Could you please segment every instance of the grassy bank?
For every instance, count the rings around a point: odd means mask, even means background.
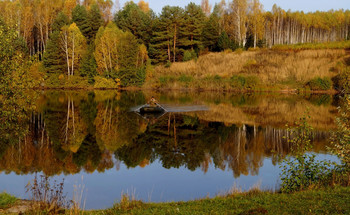
[[[350,187],[337,187],[317,190],[311,190],[289,194],[272,193],[270,192],[251,191],[246,193],[229,195],[225,197],[218,197],[211,199],[207,199],[185,202],[161,203],[157,203],[125,202],[121,204],[116,204],[112,209],[96,211],[88,211],[88,214],[350,214]]]
[[[169,66],[158,66],[149,74],[144,86],[145,88],[176,89],[232,90],[233,91],[295,91],[299,90],[308,91],[333,91],[333,80],[342,72],[348,69],[350,65],[350,53],[345,49],[323,49],[305,50],[294,48],[289,45],[290,49],[282,48],[269,49],[246,51],[238,50],[234,52],[211,53],[201,56],[196,60],[174,63]]]
[[[289,194],[276,193],[259,191],[254,189],[248,192],[231,194],[223,197],[218,197],[185,202],[153,203],[144,203],[140,201],[124,200],[119,203],[115,204],[112,208],[104,210],[98,210],[84,211],[84,214],[173,214],[350,214],[350,187],[330,187],[322,189],[302,191]],[[82,214],[82,211],[67,210],[65,214]],[[0,204],[8,198],[4,194],[0,194]],[[0,207],[0,210],[9,207],[9,202],[6,207]],[[10,204],[15,203],[12,199]],[[2,212],[6,213],[6,209]]]

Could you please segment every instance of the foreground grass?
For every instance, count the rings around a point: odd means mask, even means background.
[[[247,193],[232,195],[225,197],[217,197],[213,199],[206,199],[186,202],[166,203],[149,203],[145,204],[140,202],[129,202],[127,205],[123,204],[117,204],[112,209],[97,211],[88,211],[87,214],[350,214],[350,187],[336,187],[317,190],[312,190],[287,194],[253,191]]]
[[[9,194],[4,192],[5,193],[0,193],[0,209],[8,208],[9,207],[13,205],[17,200],[17,198]]]

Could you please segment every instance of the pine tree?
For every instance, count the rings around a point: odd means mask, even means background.
[[[60,31],[62,27],[69,24],[69,18],[63,13],[59,13],[56,18],[52,25],[52,29],[53,31],[50,35],[43,58],[43,64],[45,68],[46,68],[48,72],[55,72],[59,73],[65,69],[65,64],[64,55],[60,47],[59,46],[60,41],[59,35],[60,37]]]
[[[102,18],[101,12],[97,4],[92,4],[90,9],[88,12],[88,19],[89,29],[87,34],[88,36],[88,40],[92,41],[95,37],[99,29],[104,23],[103,16]]]
[[[149,46],[149,45],[152,35],[154,16],[153,11],[149,10],[148,12],[143,11],[139,6],[132,2],[128,2],[124,7],[122,11],[121,9],[115,16],[114,21],[120,29],[124,30],[125,31],[129,31],[135,36],[143,43],[147,46]]]
[[[63,26],[68,25],[70,21],[69,20],[69,19],[64,13],[60,12],[57,16],[55,20],[52,25],[52,30],[53,32],[57,31],[59,32]]]
[[[220,35],[219,32],[219,25],[218,21],[219,19],[216,14],[211,14],[208,21],[205,24],[204,29],[203,27],[202,38],[204,47],[209,49],[211,51],[216,51],[217,49],[217,42]]]
[[[89,83],[93,83],[94,82],[94,78],[97,74],[97,66],[96,61],[94,55],[94,50],[95,48],[94,43],[91,43],[88,47],[88,48],[83,57],[82,58],[80,68],[80,76],[84,77],[88,77]]]
[[[79,28],[81,32],[86,38],[89,36],[90,26],[88,22],[88,14],[86,8],[83,6],[78,4],[73,10],[72,13],[72,22],[76,23],[76,24]]]
[[[184,23],[182,34],[184,38],[181,41],[181,45],[185,47],[186,49],[190,48],[193,50],[194,48],[198,49],[201,45],[201,36],[203,29],[203,25],[206,18],[200,6],[193,4],[195,3],[191,3],[186,6],[185,10]]]
[[[59,38],[60,32],[58,31],[54,31],[50,36],[43,58],[43,64],[47,71],[47,72],[56,73],[61,73],[66,67],[64,57],[64,55],[62,51],[58,45],[59,43]]]
[[[164,62],[166,54],[167,56],[167,60],[175,62],[178,54],[178,47],[181,43],[181,34],[183,30],[184,24],[184,10],[179,7],[175,7],[165,6],[163,9],[159,19],[156,23],[156,28],[154,34],[152,45],[150,49],[151,55],[159,57],[159,61]]]

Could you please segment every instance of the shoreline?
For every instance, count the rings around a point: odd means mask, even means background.
[[[332,89],[333,90],[316,90],[296,89],[258,89],[254,90],[254,89],[250,90],[246,89],[245,90],[225,89],[198,88],[151,88],[137,87],[115,88],[105,88],[83,87],[34,87],[32,88],[26,88],[32,90],[42,90],[44,91],[49,90],[53,90],[84,91],[89,91],[98,90],[105,91],[103,90],[124,91],[146,91],[163,92],[167,91],[182,92],[211,92],[234,93],[271,93],[292,94],[296,94],[300,95],[305,94],[326,94],[333,95],[340,94],[343,92]]]

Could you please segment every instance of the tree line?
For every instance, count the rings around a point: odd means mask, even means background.
[[[113,15],[113,1],[108,0],[3,0],[0,3],[0,24],[16,32],[18,39],[24,42],[27,48],[24,52],[28,56],[35,56],[43,65],[44,71],[49,74],[55,73],[70,77],[76,75],[87,77],[92,84],[96,75],[116,80],[125,86],[130,85],[140,85],[144,81],[146,66],[150,64],[167,63],[191,60],[208,51],[222,51],[228,49],[259,47],[270,47],[280,44],[315,43],[349,40],[350,10],[342,10],[323,12],[318,11],[309,13],[286,11],[275,5],[271,11],[264,11],[263,6],[259,0],[223,0],[212,7],[208,0],[202,0],[201,6],[190,2],[185,8],[174,6],[165,6],[158,15],[150,9],[148,3],[142,0],[137,4],[131,1],[126,3],[122,9],[117,9]],[[117,0],[114,5],[119,5]]]

